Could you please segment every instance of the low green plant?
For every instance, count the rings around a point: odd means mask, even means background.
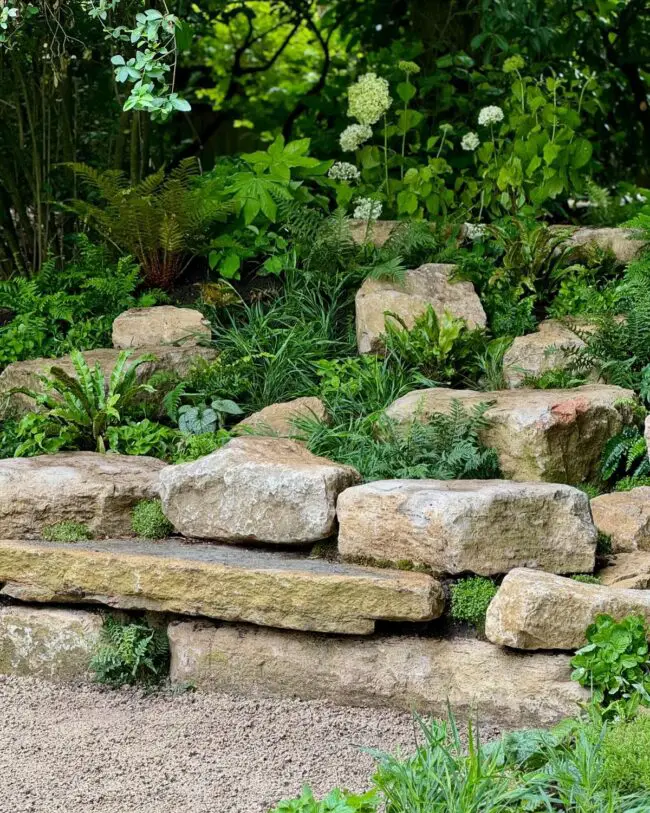
[[[354,794],[336,789],[332,791],[322,800],[316,800],[310,788],[305,787],[299,799],[281,801],[273,810],[272,813],[375,813],[377,809],[377,795],[373,790],[363,794]]]
[[[650,487],[650,476],[632,477],[627,476],[623,478],[616,483],[614,487],[614,491],[621,492],[629,491],[634,488],[641,487]]]
[[[450,614],[454,620],[468,623],[480,630],[484,627],[487,610],[490,603],[496,594],[498,589],[494,582],[488,578],[476,576],[462,579],[451,586],[451,605]]]
[[[640,428],[636,425],[623,427],[621,432],[609,440],[604,447],[601,458],[601,476],[604,481],[614,485],[617,480],[625,478],[638,481],[650,475],[650,461],[648,453],[646,440]]]
[[[71,425],[63,425],[57,421],[52,420],[48,414],[32,412],[24,415],[18,422],[13,424],[11,432],[11,446],[7,446],[7,452],[13,450],[12,456],[19,457],[29,457],[44,454],[53,454],[60,451],[77,449],[78,433],[75,427]]]
[[[592,574],[576,574],[571,577],[574,581],[582,583],[589,584],[594,584],[598,585],[601,584],[601,580],[599,577]]]
[[[591,483],[581,483],[576,485],[576,489],[577,488],[585,493],[590,500],[600,495],[602,492],[601,488],[597,484]]]
[[[612,554],[613,550],[612,540],[610,535],[602,531],[598,531],[597,536],[596,552],[597,556],[602,557],[608,556]]]
[[[45,526],[41,529],[41,535],[44,540],[52,542],[65,542],[72,543],[92,539],[92,533],[85,524],[73,521],[63,521]]]
[[[172,462],[177,463],[189,462],[205,456],[217,450],[231,439],[232,435],[226,430],[221,429],[214,433],[209,433],[194,435],[181,435],[178,441],[173,457]]]
[[[108,614],[104,620],[99,644],[90,661],[90,669],[94,674],[97,682],[114,687],[139,683],[150,685],[157,683],[163,678],[167,671],[169,659],[169,643],[164,629],[154,628],[145,620],[129,622],[121,621]]]
[[[180,431],[186,434],[204,434],[214,432],[223,428],[227,417],[243,415],[243,411],[234,401],[227,399],[213,399],[209,407],[205,404],[193,405],[185,404],[178,409],[178,423]]]
[[[634,719],[609,727],[602,741],[603,770],[606,783],[625,793],[633,793],[641,791],[650,791],[650,717],[644,714],[639,714]]]
[[[165,517],[160,500],[150,500],[137,503],[132,512],[131,521],[131,525],[134,532],[140,537],[154,540],[168,537],[174,530],[172,523]]]
[[[117,453],[129,455],[147,455],[166,460],[173,457],[179,438],[179,431],[146,418],[140,421],[106,427],[106,436],[110,450]]]
[[[608,615],[598,615],[586,631],[587,645],[578,650],[571,662],[574,669],[571,677],[583,686],[591,689],[594,702],[601,706],[606,716],[626,716],[640,702],[647,703],[650,699],[650,657],[647,639],[648,632],[643,617],[629,616],[618,622]]]
[[[579,373],[566,368],[553,369],[548,370],[538,375],[525,375],[523,379],[523,386],[533,389],[547,390],[548,389],[568,389],[583,386],[586,382],[586,378]]]

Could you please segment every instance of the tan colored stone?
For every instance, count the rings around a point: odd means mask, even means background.
[[[487,611],[485,631],[487,637],[492,643],[524,650],[545,649],[574,650],[586,644],[585,631],[599,614],[608,614],[619,620],[628,615],[640,615],[650,622],[650,592],[634,589],[622,589],[580,582],[541,571],[516,568],[506,576]]]
[[[643,590],[650,589],[650,551],[635,551],[624,553],[620,553],[610,558],[606,566],[597,573],[602,584],[611,587],[627,589],[639,589]]]
[[[612,549],[614,553],[639,550],[650,550],[650,487],[638,487],[625,492],[614,492],[601,495],[591,500],[591,508],[594,521],[599,531],[609,535],[612,541]]]
[[[371,243],[380,249],[395,232],[405,225],[403,221],[395,221],[381,220],[369,222],[365,220],[351,220],[349,223],[350,235],[353,241],[358,244]]]
[[[594,479],[599,475],[601,454],[607,441],[621,430],[632,418],[629,402],[634,398],[634,392],[619,387],[594,384],[566,390],[539,390],[519,389],[484,392],[438,388],[413,391],[394,402],[385,414],[399,424],[406,424],[414,420],[425,422],[435,413],[448,413],[453,402],[457,400],[468,410],[481,403],[492,404],[486,415],[491,425],[479,433],[483,442],[497,451],[502,471],[507,478],[522,481],[542,481],[576,484]]]
[[[501,729],[549,725],[576,712],[576,702],[588,700],[588,693],[570,680],[569,658],[563,655],[525,655],[507,652],[477,639],[440,639],[417,636],[383,636],[360,640],[245,627],[219,626],[198,622],[172,623],[168,629],[172,654],[171,673],[172,683],[246,696],[288,696],[306,699],[324,699],[339,705],[391,707],[446,718],[449,704],[459,718],[497,724]]]
[[[435,571],[455,575],[470,571],[485,576],[506,573],[514,567],[535,567],[563,574],[589,570],[594,568],[597,533],[590,516],[588,499],[584,493],[568,486],[542,483],[517,483],[501,480],[481,481],[383,480],[351,488],[340,494],[337,506],[339,525],[339,552],[347,559],[367,558],[397,562],[404,560],[426,565]]]
[[[210,322],[196,309],[162,305],[154,307],[129,309],[118,316],[113,322],[112,331],[113,347],[120,349],[149,347],[160,345],[169,345],[196,346],[199,339],[209,340],[211,336]]]
[[[570,238],[570,242],[577,246],[592,244],[612,252],[619,262],[626,264],[637,258],[646,245],[646,241],[640,239],[639,232],[632,229],[612,227],[595,228],[591,227],[582,227],[573,232]]]
[[[306,419],[324,422],[328,421],[328,413],[321,399],[314,397],[302,397],[291,401],[273,404],[249,416],[237,424],[236,428],[242,428],[250,430],[257,435],[266,435],[282,437],[290,437],[297,434],[297,430],[294,423],[296,419]]]
[[[169,467],[160,476],[160,490],[164,513],[178,531],[186,536],[230,542],[262,542],[287,545],[313,542],[330,536],[335,530],[335,504],[338,493],[361,480],[355,469],[313,455],[301,444],[287,439],[251,436],[234,438],[221,449],[194,462]]]
[[[134,505],[141,500],[157,498],[158,492],[158,476],[167,464],[152,457],[109,454],[104,455],[92,452],[71,452],[27,458],[11,458],[0,460],[0,538],[39,538],[44,526],[66,521],[85,523],[95,536],[132,536],[131,513]]]
[[[34,411],[35,407],[34,400],[20,393],[9,394],[13,388],[24,388],[40,392],[42,388],[39,375],[49,375],[52,366],[60,367],[69,374],[75,376],[75,371],[69,356],[54,359],[43,358],[17,362],[9,365],[0,375],[0,418]],[[143,355],[154,354],[155,361],[144,364],[138,368],[138,379],[142,381],[149,377],[155,372],[172,372],[183,378],[198,359],[212,360],[218,356],[213,349],[204,347],[149,346],[135,349],[130,359],[131,363]],[[98,363],[103,371],[106,383],[121,351],[116,349],[101,349],[82,352],[90,368]]]
[[[394,282],[367,278],[357,293],[355,300],[357,345],[360,353],[382,352],[382,338],[385,333],[386,313],[395,313],[410,330],[418,319],[430,305],[440,318],[447,311],[453,316],[464,319],[470,328],[483,328],[486,324],[485,312],[471,282],[452,280],[455,265],[427,264],[406,272],[403,282]]]
[[[104,604],[118,608],[180,613],[291,629],[352,634],[371,634],[376,620],[424,621],[439,617],[445,604],[441,585],[427,574],[336,564],[291,553],[203,544],[189,544],[176,540],[152,542],[146,540],[89,542],[66,544],[9,540],[0,542],[0,582],[10,583],[8,593],[35,600],[64,603],[70,600]]]
[[[522,386],[526,377],[538,377],[547,372],[566,369],[572,360],[570,352],[586,346],[584,341],[558,320],[548,320],[540,323],[537,332],[515,338],[512,345],[506,353],[503,360],[504,374],[509,387],[513,388]]]
[[[0,606],[0,675],[30,676],[61,681],[81,679],[87,676],[89,663],[92,653],[98,642],[102,623],[101,616],[86,611],[27,607],[23,606]]]

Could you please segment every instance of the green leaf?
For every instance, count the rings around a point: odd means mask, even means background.
[[[543,149],[543,153],[545,162],[550,165],[557,158],[561,151],[561,146],[556,143],[552,142],[548,142]]]
[[[408,190],[403,190],[397,195],[398,209],[399,213],[412,215],[416,212],[418,205],[418,199],[416,194]]]
[[[238,279],[241,263],[239,255],[233,252],[229,252],[223,259],[218,269],[221,276],[227,279]]]
[[[571,147],[571,158],[570,162],[572,167],[578,169],[583,167],[590,161],[593,152],[593,148],[590,142],[583,138],[578,138]]]
[[[399,97],[402,101],[406,104],[412,100],[416,93],[416,89],[414,85],[407,81],[398,83],[396,90]]]

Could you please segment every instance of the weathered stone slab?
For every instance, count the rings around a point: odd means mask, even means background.
[[[158,497],[158,475],[167,466],[164,462],[151,457],[102,454],[91,452],[68,452],[29,458],[11,458],[0,460],[0,538],[40,538],[43,526],[65,521],[85,523],[95,536],[129,536],[133,534],[131,526],[131,512],[137,502]]]
[[[635,551],[631,552],[620,553],[610,558],[606,566],[597,573],[602,584],[610,587],[626,589],[650,589],[650,551]]]
[[[492,404],[486,414],[491,425],[479,433],[483,442],[497,451],[502,471],[507,478],[522,481],[542,481],[574,484],[592,480],[599,475],[602,450],[609,439],[620,432],[624,424],[632,420],[630,404],[634,396],[633,391],[613,386],[594,384],[566,390],[541,390],[519,389],[484,392],[438,388],[413,391],[394,402],[387,410],[386,415],[401,425],[416,420],[426,422],[433,413],[448,413],[455,399],[468,409],[482,403]]]
[[[587,693],[570,679],[569,658],[563,655],[537,655],[510,653],[476,639],[439,639],[416,636],[375,637],[364,640],[286,632],[248,627],[186,622],[171,624],[168,629],[172,654],[171,680],[178,684],[194,683],[198,688],[250,696],[295,696],[305,699],[326,699],[339,705],[382,706],[446,717],[448,701],[457,717],[498,724],[501,729],[549,725],[575,712],[577,702],[587,700]]]
[[[516,568],[507,575],[488,609],[485,630],[488,640],[496,644],[527,650],[542,649],[574,650],[586,644],[585,631],[599,614],[608,614],[619,620],[630,614],[640,615],[650,621],[650,592],[636,589],[615,589],[611,587],[584,583],[540,571]]]
[[[575,246],[587,245],[591,244],[612,252],[619,262],[626,264],[637,258],[646,246],[646,241],[640,238],[640,232],[634,229],[614,227],[604,227],[600,228],[590,227],[582,227],[574,231],[568,241]]]
[[[471,282],[452,280],[455,265],[435,264],[425,264],[416,269],[407,271],[403,281],[397,282],[367,278],[357,293],[355,300],[357,345],[360,353],[381,352],[383,347],[381,338],[385,333],[386,312],[394,313],[402,319],[409,330],[413,327],[417,318],[431,306],[440,318],[446,311],[456,317],[464,319],[470,328],[485,327],[486,319],[484,310]]]
[[[0,417],[17,416],[34,410],[34,400],[20,393],[9,394],[13,388],[24,388],[40,392],[42,388],[39,375],[49,375],[52,366],[60,367],[71,376],[76,374],[69,356],[59,358],[42,358],[16,362],[7,366],[0,376]],[[187,374],[197,359],[211,360],[217,357],[216,351],[207,347],[145,346],[135,349],[131,357],[130,364],[144,354],[154,354],[155,360],[142,365],[137,369],[138,380],[145,380],[155,372],[173,372],[182,377]],[[106,383],[121,351],[117,349],[99,349],[90,351],[84,351],[83,355],[90,367],[100,364]]]
[[[346,559],[366,558],[396,562],[402,560],[424,564],[436,571],[454,575],[469,572],[485,575],[505,574],[514,567],[535,567],[559,573],[591,571],[594,565],[597,533],[590,516],[588,499],[584,493],[568,486],[543,483],[518,483],[502,480],[439,481],[435,480],[383,480],[347,489],[339,496],[337,511],[339,522],[339,551]]]
[[[253,431],[256,435],[268,435],[282,437],[290,437],[297,434],[295,423],[296,419],[306,419],[324,422],[328,421],[328,414],[324,404],[319,397],[301,397],[288,402],[283,402],[270,405],[244,419],[237,424],[236,429],[244,429]]]
[[[504,374],[509,387],[513,388],[522,386],[526,377],[538,377],[547,372],[566,369],[572,360],[570,351],[574,351],[585,346],[585,342],[559,320],[548,320],[540,323],[536,332],[523,336],[516,337],[503,358]]]
[[[636,487],[627,492],[615,492],[601,495],[591,500],[591,508],[593,517],[598,530],[611,536],[613,552],[626,552],[638,550],[650,550],[650,487]]]
[[[110,541],[67,544],[9,541],[0,541],[0,582],[11,582],[10,592],[23,585],[23,598],[64,602],[72,600],[100,603],[119,608],[172,612],[293,629],[360,634],[372,633],[375,620],[414,621],[430,620],[442,614],[444,600],[440,584],[426,574],[340,565],[302,555],[167,540],[162,542],[134,541]]]
[[[258,542],[287,545],[313,542],[330,536],[335,530],[335,502],[340,491],[359,482],[360,477],[355,470],[314,455],[298,442],[277,438],[245,436],[233,439],[220,449],[194,462],[170,467],[160,475],[160,490],[164,513],[178,531],[186,536],[237,543]]]
[[[194,309],[163,305],[146,308],[133,308],[122,313],[113,321],[112,332],[113,347],[120,349],[150,347],[156,345],[167,345],[176,344],[184,346],[196,346],[199,339],[209,340],[211,336],[210,322],[205,319],[200,311]]]
[[[92,652],[98,642],[102,623],[101,616],[86,611],[29,607],[25,606],[0,606],[0,674],[37,677],[64,681],[86,677]]]

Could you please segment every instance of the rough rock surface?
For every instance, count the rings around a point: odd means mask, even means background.
[[[454,575],[469,572],[485,575],[501,574],[517,567],[535,567],[559,573],[591,571],[594,565],[597,533],[590,516],[588,499],[584,493],[568,486],[542,483],[518,483],[501,480],[484,481],[384,480],[350,488],[339,496],[337,510],[339,521],[339,551],[347,559],[365,558],[397,562],[403,560],[424,564],[436,571]]]
[[[87,675],[90,656],[99,639],[102,622],[100,615],[80,610],[37,608],[22,606],[0,606],[0,674],[37,676],[49,679],[62,680],[80,679]]]
[[[386,312],[394,313],[402,319],[408,328],[412,328],[417,318],[423,314],[430,305],[439,317],[446,311],[456,317],[464,319],[471,328],[486,326],[486,318],[483,308],[471,282],[451,280],[455,265],[425,264],[416,269],[407,271],[403,282],[393,282],[367,278],[358,292],[355,299],[357,344],[360,353],[381,352],[382,348],[381,336],[385,333]]]
[[[295,554],[203,544],[191,544],[172,539],[160,542],[141,540],[63,544],[40,542],[0,541],[0,583],[6,583],[2,593],[23,599],[62,603],[71,602],[100,603],[119,608],[172,612],[300,630],[362,634],[373,632],[375,620],[428,621],[441,615],[445,602],[440,584],[427,574],[343,565]]]
[[[198,687],[247,695],[289,695],[307,699],[328,699],[340,704],[389,707],[446,717],[448,701],[457,716],[496,723],[505,728],[549,724],[574,711],[576,702],[587,694],[570,680],[568,657],[548,655],[524,656],[505,652],[477,639],[439,639],[416,636],[384,636],[363,640],[297,634],[246,627],[216,626],[202,622],[172,623],[168,629],[172,654],[171,677],[174,683],[194,682]]]
[[[617,588],[630,589],[639,589],[643,590],[650,589],[650,551],[636,551],[625,553],[620,553],[609,559],[607,565],[597,573],[603,585]]]
[[[234,542],[263,542],[279,544],[302,544],[326,538],[335,531],[335,503],[339,492],[359,481],[359,474],[353,469],[313,455],[299,443],[286,439],[248,436],[233,439],[217,451],[194,462],[170,467],[160,475],[160,489],[164,513],[178,531],[186,536]]]
[[[198,310],[165,305],[146,308],[133,308],[122,313],[114,320],[112,328],[112,339],[114,348],[150,347],[154,345],[164,345],[177,344],[185,346],[195,346],[199,338],[210,339],[211,335],[210,324]]]
[[[583,227],[574,231],[570,238],[570,242],[577,246],[589,244],[594,244],[603,249],[610,250],[623,265],[636,258],[646,245],[646,241],[639,238],[639,232],[627,228],[605,227],[601,228]]]
[[[386,243],[393,233],[403,225],[404,221],[381,220],[369,222],[365,220],[351,220],[349,224],[351,238],[355,243],[362,244],[368,242],[380,248]]]
[[[650,550],[650,487],[642,486],[623,492],[614,492],[601,495],[591,500],[591,508],[594,521],[599,531],[611,536],[613,553],[640,550]]]
[[[0,538],[40,538],[43,526],[65,521],[85,523],[95,536],[132,536],[131,511],[138,501],[158,497],[158,475],[167,465],[156,458],[87,452],[67,452],[28,458],[8,458],[0,461]]]
[[[41,391],[40,375],[49,375],[52,366],[58,366],[71,375],[76,375],[69,355],[57,359],[45,358],[16,362],[7,366],[0,376],[0,418],[10,415],[20,415],[34,410],[34,400],[20,393],[9,394],[11,390],[18,387]],[[147,346],[134,349],[131,362],[146,354],[153,354],[156,358],[152,362],[141,365],[138,369],[138,379],[143,380],[149,377],[155,372],[173,372],[182,377],[187,374],[194,363],[199,357],[210,361],[218,355],[213,349],[204,347]],[[82,353],[91,368],[98,362],[103,372],[107,383],[120,351],[116,349],[98,349]]]
[[[567,351],[578,349],[585,346],[585,342],[559,320],[548,320],[540,323],[537,332],[515,338],[512,345],[506,353],[503,360],[504,373],[509,387],[513,388],[522,386],[526,377],[537,377],[547,372],[565,369],[572,359]]]
[[[625,422],[631,421],[631,410],[626,403],[634,397],[633,392],[619,387],[594,384],[566,390],[539,390],[519,389],[485,392],[439,388],[414,391],[395,401],[385,413],[399,424],[417,420],[425,421],[436,412],[448,413],[454,400],[458,400],[468,409],[481,403],[492,404],[486,415],[491,425],[480,433],[482,441],[497,451],[502,471],[506,478],[523,481],[541,480],[559,483],[581,483],[599,476],[602,450],[609,439],[620,432]]]
[[[296,434],[296,428],[294,422],[296,418],[315,420],[326,423],[328,416],[327,411],[321,399],[314,397],[301,397],[288,402],[283,402],[270,405],[244,419],[237,424],[237,428],[245,428],[251,430],[258,435],[269,435],[281,437],[289,437]]]
[[[524,650],[545,649],[574,650],[586,644],[585,631],[599,614],[608,614],[619,620],[630,614],[640,615],[650,621],[650,592],[634,589],[623,589],[584,583],[548,573],[521,568],[511,571],[505,578],[487,612],[485,631],[487,637],[492,643]]]

